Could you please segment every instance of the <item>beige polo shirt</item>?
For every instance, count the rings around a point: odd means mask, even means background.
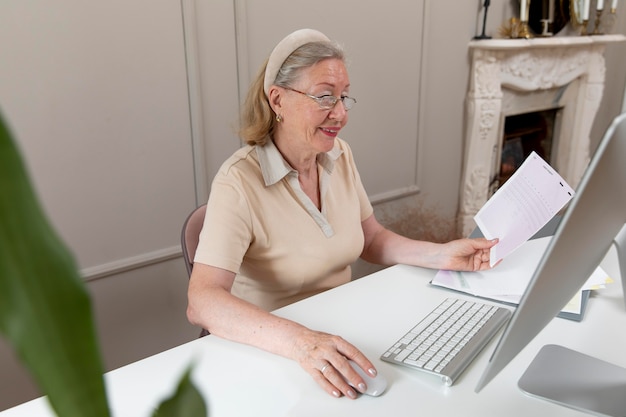
[[[318,156],[318,170],[320,178],[321,211],[317,209],[299,185],[298,174],[284,159],[271,140],[264,146],[246,146],[238,150],[222,165],[213,182],[204,224],[195,258],[196,262],[221,268],[237,273],[231,293],[268,310],[272,310],[345,283],[351,279],[351,265],[362,253],[364,241],[361,223],[374,212],[368,199],[347,143],[338,138],[332,151]]]

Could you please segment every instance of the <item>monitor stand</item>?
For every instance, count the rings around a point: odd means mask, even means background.
[[[569,349],[558,345],[547,345],[542,348],[519,381],[518,385],[520,389],[529,395],[582,411],[602,416],[624,416],[626,408],[626,368],[621,367]],[[626,224],[614,241],[617,251],[625,302],[626,304]]]
[[[558,345],[546,345],[539,352],[518,383],[519,387],[527,394],[566,406],[578,410],[603,416],[623,416],[626,409],[626,369],[583,354]]]

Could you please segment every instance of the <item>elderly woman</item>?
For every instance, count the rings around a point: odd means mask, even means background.
[[[276,46],[251,87],[243,110],[241,136],[248,142],[224,163],[214,179],[188,291],[188,320],[218,336],[257,347],[296,360],[330,395],[356,398],[357,392],[345,380],[362,392],[365,388],[364,381],[347,362],[349,358],[372,376],[376,376],[376,368],[357,348],[339,336],[316,331],[272,314],[272,310],[350,281],[352,263],[359,257],[371,262],[386,265],[399,263],[449,270],[481,270],[489,268],[489,250],[496,242],[482,239],[462,239],[442,244],[407,239],[386,229],[378,223],[361,181],[349,145],[337,136],[348,121],[348,112],[357,102],[350,95],[350,83],[342,49],[317,30],[303,29],[290,34]]]

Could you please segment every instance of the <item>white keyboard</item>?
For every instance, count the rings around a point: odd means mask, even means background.
[[[446,385],[451,386],[457,378],[467,367],[480,351],[491,339],[510,317],[511,313],[508,309],[474,301],[468,301],[452,298],[448,298],[437,307],[413,328],[388,349],[380,358],[385,361],[406,366],[441,376]]]

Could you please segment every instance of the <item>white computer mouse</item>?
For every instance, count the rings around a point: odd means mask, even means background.
[[[366,384],[367,388],[364,394],[371,396],[378,396],[382,394],[386,389],[388,384],[386,378],[379,373],[376,377],[373,377],[361,369],[354,361],[348,360],[353,369],[360,375]],[[348,383],[356,389],[349,381]]]

